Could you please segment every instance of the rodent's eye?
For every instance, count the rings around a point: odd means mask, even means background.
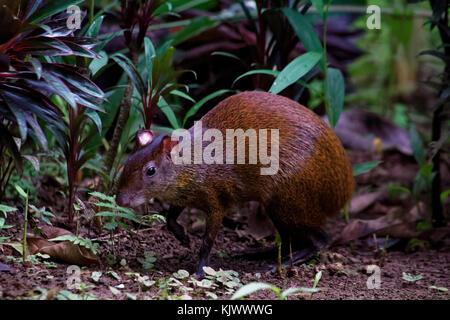
[[[151,176],[153,176],[156,172],[156,168],[154,167],[149,167],[146,171],[146,175],[150,177]]]

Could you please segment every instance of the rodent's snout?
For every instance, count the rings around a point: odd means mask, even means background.
[[[116,203],[120,206],[124,207],[128,206],[128,203],[126,203],[125,198],[123,194],[124,193],[118,192],[117,191],[116,198]]]

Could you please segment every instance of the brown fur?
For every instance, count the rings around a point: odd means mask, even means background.
[[[221,225],[222,219],[230,206],[252,200],[261,202],[278,228],[295,232],[305,227],[317,228],[323,225],[327,217],[338,213],[350,198],[353,192],[354,181],[350,163],[340,142],[328,125],[313,112],[301,105],[284,97],[255,91],[241,93],[225,99],[202,118],[203,129],[214,128],[221,130],[225,138],[225,129],[279,129],[279,172],[274,175],[260,175],[261,164],[225,165],[218,164],[208,165],[173,165],[167,154],[159,150],[161,142],[158,138],[148,146],[135,154],[127,161],[119,183],[118,201],[129,206],[133,197],[142,197],[146,199],[158,196],[172,205],[197,208],[206,212],[208,237],[213,241]],[[142,176],[142,166],[154,159],[160,173],[151,180],[146,181]]]

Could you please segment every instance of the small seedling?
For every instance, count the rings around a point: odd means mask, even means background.
[[[432,285],[434,286],[429,286],[429,289],[432,289],[437,290],[443,292],[448,292],[449,290],[448,288],[444,287],[439,287]]]
[[[289,295],[291,295],[297,292],[304,292],[311,293],[318,292],[320,289],[312,288],[306,288],[302,287],[298,288],[290,288],[283,291],[278,287],[267,283],[261,282],[253,282],[243,286],[238,290],[237,290],[231,298],[231,300],[235,300],[242,299],[251,294],[257,291],[262,290],[270,290],[274,292],[277,296],[277,300],[287,300]]]
[[[98,247],[99,249],[99,244],[97,243],[93,243],[89,238],[85,238],[80,236],[70,235],[64,235],[48,240],[51,241],[68,241],[76,245],[78,245],[85,248],[90,250],[94,255],[98,255],[100,253]]]
[[[156,260],[155,253],[152,251],[145,251],[144,254],[144,258],[137,258],[138,262],[140,262],[141,263],[144,270],[152,270],[154,267],[154,263]]]
[[[412,275],[405,272],[403,272],[402,275],[402,279],[404,280],[412,283],[422,279],[423,277],[423,275],[412,276]]]
[[[26,193],[20,186],[16,184],[15,187],[20,196],[25,199],[25,207],[24,226],[23,245],[23,262],[25,265],[27,258],[27,232],[28,212],[28,192]]]
[[[320,271],[316,273],[313,286],[313,289],[317,289],[316,288],[322,276],[322,271]],[[313,293],[315,292],[311,292],[310,299],[311,300],[313,296]]]

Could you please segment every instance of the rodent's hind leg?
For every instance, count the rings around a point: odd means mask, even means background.
[[[282,236],[282,267],[289,267],[292,265],[298,265],[308,261],[322,248],[328,244],[329,238],[327,234],[320,228],[303,227],[294,231],[288,231],[277,225],[277,228]],[[276,270],[276,265],[272,265],[270,268],[274,273]],[[280,228],[284,232],[285,236],[280,232]],[[289,252],[291,247],[293,253]],[[290,237],[286,236],[288,233]]]
[[[207,212],[206,217],[206,228],[199,254],[199,264],[198,269],[196,273],[197,276],[200,276],[204,274],[203,267],[209,265],[210,256],[210,252],[213,245],[218,232],[222,224],[222,220],[224,215],[225,215],[223,211],[218,210],[216,211]]]
[[[170,206],[166,217],[167,225],[168,230],[180,241],[182,245],[188,248],[190,248],[190,240],[186,233],[185,232],[184,228],[177,221],[177,219],[181,213],[184,209],[184,207],[176,206]]]

